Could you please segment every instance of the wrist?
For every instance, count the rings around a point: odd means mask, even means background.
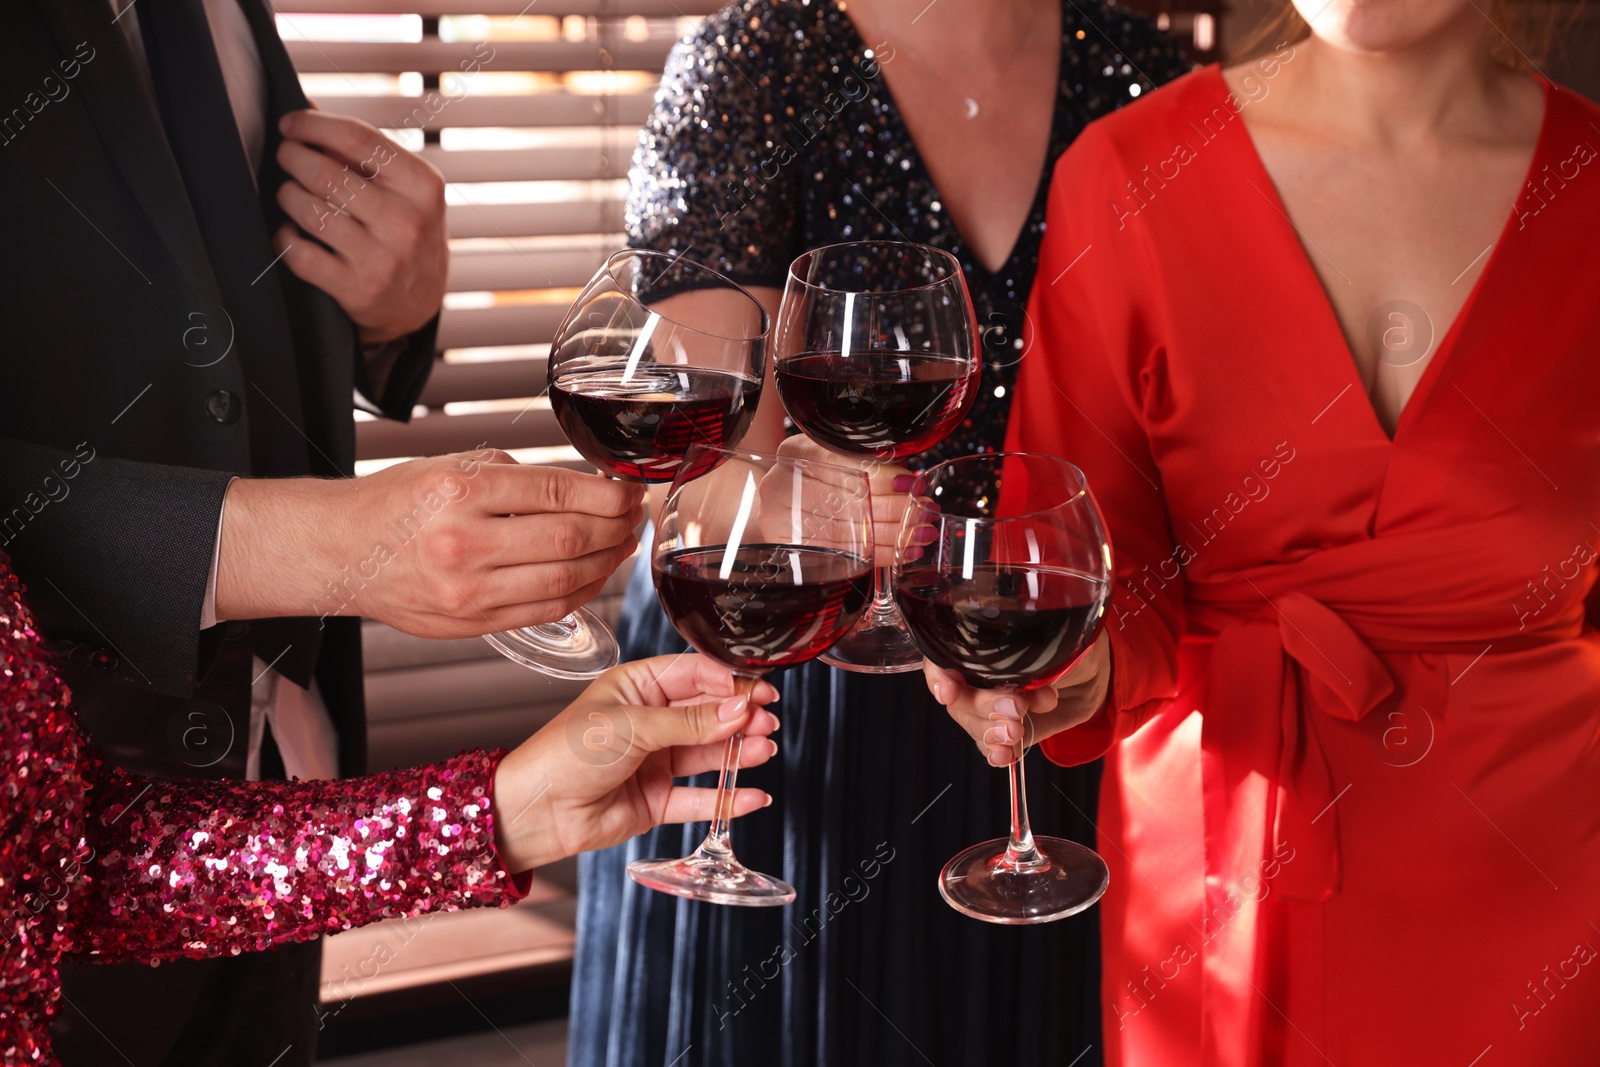
[[[533,761],[526,751],[527,743],[503,756],[495,769],[491,790],[496,850],[506,870],[515,875],[562,858],[565,854],[559,842],[550,831],[553,821],[549,816],[548,783],[535,784],[536,776],[531,773]]]
[[[328,605],[339,606],[329,589],[337,584],[346,555],[341,546],[351,543],[360,509],[350,499],[355,484],[344,480],[300,478],[292,479],[236,479],[229,487],[224,502],[224,516],[218,554],[216,613],[218,621],[332,613]]]

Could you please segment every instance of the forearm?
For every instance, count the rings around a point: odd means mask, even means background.
[[[523,894],[495,851],[490,793],[499,753],[469,752],[439,764],[339,781],[254,783],[143,779],[111,771],[93,790],[87,822],[88,878],[68,901],[65,950],[111,961],[206,957],[236,950],[251,951],[394,917],[477,906],[509,904]]]
[[[218,621],[322,614],[339,600],[329,589],[336,586],[349,562],[345,548],[357,535],[351,482],[299,477],[295,479],[240,479],[233,482],[226,495],[218,557],[216,608]]]

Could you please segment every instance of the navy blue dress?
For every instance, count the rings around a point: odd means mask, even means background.
[[[734,824],[734,847],[744,863],[793,883],[799,895],[791,907],[756,909],[700,904],[641,889],[624,876],[628,860],[688,854],[705,826],[662,828],[609,851],[583,856],[568,1060],[570,1067],[737,1067],[756,1065],[1088,1065],[1100,1062],[1097,911],[1037,927],[1001,927],[962,917],[942,902],[935,877],[953,853],[1007,829],[1007,783],[928,693],[921,674],[859,676],[812,663],[777,675],[780,756],[740,778],[773,794],[774,805]],[[1044,222],[1048,178],[1056,159],[1086,123],[1189,69],[1180,48],[1139,16],[1097,0],[1064,0],[1059,88],[1048,155],[1028,221],[1007,263],[990,273],[964,245],[897,111],[876,59],[835,0],[745,0],[722,10],[674,50],[634,162],[627,222],[632,245],[682,252],[748,285],[781,287],[789,262],[807,248],[860,238],[902,239],[947,249],[963,263],[984,337],[985,360],[978,400],[957,432],[911,466],[1001,447]],[[1062,769],[1030,754],[1030,804],[1035,830],[1092,844],[1097,767]],[[620,630],[628,659],[684,649],[658,606],[645,561],[628,586]]]

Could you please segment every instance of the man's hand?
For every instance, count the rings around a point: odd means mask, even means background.
[[[727,738],[742,729],[741,768],[765,763],[778,749],[766,735],[777,729],[777,719],[759,706],[777,700],[777,690],[763,681],[748,696],[736,694],[736,680],[728,669],[701,655],[654,657],[620,665],[598,678],[574,703],[500,762],[492,790],[497,846],[508,869],[517,872],[581,851],[610,847],[663,822],[709,821],[715,811],[715,789],[673,785],[673,779],[720,768]],[[730,816],[744,815],[771,802],[762,789],[742,788],[734,791]]]
[[[925,679],[934,698],[947,708],[952,718],[970,734],[991,766],[1006,766],[1018,757],[1022,744],[1030,745],[1089,720],[1105,702],[1109,687],[1111,655],[1109,638],[1103,630],[1091,647],[1055,684],[1020,693],[1014,690],[978,689],[966,686],[958,676],[924,659]]]
[[[422,327],[438,312],[446,287],[449,254],[446,238],[444,180],[436,169],[361,120],[304,109],[284,115],[279,127],[284,136],[276,157],[291,179],[279,188],[276,199],[294,223],[282,226],[274,237],[274,247],[293,274],[330,294],[357,325],[362,343],[386,342]]]
[[[409,461],[354,480],[235,480],[225,502],[216,602],[218,620],[297,615],[370,617],[415,635],[433,638],[463,637],[557,620],[594,597],[638,543],[633,531],[642,519],[642,487],[563,469],[520,465],[504,452],[490,450]]]

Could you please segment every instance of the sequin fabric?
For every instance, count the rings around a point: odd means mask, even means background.
[[[8,560],[0,553],[0,697],[4,703],[0,748],[4,809],[0,814],[0,915],[10,942],[0,960],[0,1059],[6,1064],[54,1064],[47,1026],[59,996],[56,963],[65,954],[116,962],[235,954],[394,917],[474,906],[509,904],[526,892],[503,867],[494,848],[491,786],[501,752],[470,752],[436,765],[333,782],[247,783],[134,777],[101,764],[71,714],[69,694],[41,645]]]
[[[883,48],[882,57],[861,38],[838,0],[746,0],[724,8],[675,49],[668,62],[654,108],[634,158],[626,220],[631,245],[683,252],[747,285],[782,287],[788,265],[800,252],[830,243],[867,239],[905,240],[938,247],[956,256],[964,269],[983,337],[984,364],[978,394],[968,416],[941,444],[907,462],[914,470],[944,459],[1000,449],[1024,343],[1025,308],[1036,271],[1053,163],[1087,123],[1190,69],[1180,46],[1137,14],[1098,0],[1064,0],[1059,85],[1047,159],[1030,213],[1009,259],[996,271],[985,270],[962,240],[901,117],[881,72],[889,63],[915,61]]]

